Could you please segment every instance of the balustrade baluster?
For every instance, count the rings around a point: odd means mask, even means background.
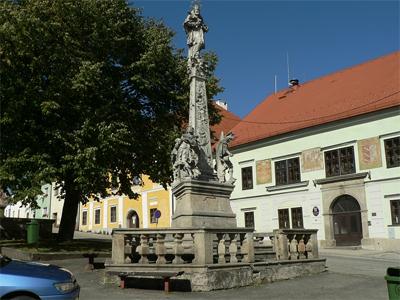
[[[298,258],[298,243],[296,237],[296,236],[294,233],[292,240],[290,242],[290,247],[289,245],[290,253],[290,259],[295,260],[299,259]]]
[[[155,253],[157,256],[156,264],[164,264],[166,263],[165,254],[166,256],[165,238],[165,234],[161,233],[158,233],[156,236],[156,242]]]
[[[143,264],[147,264],[149,263],[148,259],[149,249],[149,238],[147,234],[141,234],[140,237],[140,244],[137,248],[137,251],[138,253],[141,257],[139,261],[139,263]]]
[[[128,264],[132,262],[131,258],[130,257],[132,253],[132,245],[131,247],[132,241],[132,236],[127,236],[125,240],[124,253],[125,258],[124,262]]]
[[[286,251],[287,249],[287,259],[291,260],[289,259],[291,259],[290,247],[293,236],[291,235],[286,235],[287,239],[286,243],[287,242],[286,248],[287,246]]]
[[[304,237],[306,236],[302,235],[300,241],[299,239],[298,247],[299,259],[305,259],[306,257],[305,253],[306,249],[306,247],[304,243]]]
[[[305,248],[308,260],[309,259],[313,259],[314,257],[312,251],[313,247],[311,237],[310,235],[306,235],[308,236],[308,240],[306,244],[306,248]]]
[[[182,256],[184,253],[184,248],[182,244],[184,235],[183,233],[175,233],[174,235],[173,233],[174,241],[173,252],[175,255],[175,256],[172,262],[174,264],[180,264],[184,263],[184,259],[183,261]]]
[[[238,262],[237,255],[238,250],[237,243],[237,235],[233,233],[234,234],[229,234],[230,240],[229,250],[230,258],[230,263],[236,263]]]
[[[239,240],[240,254],[241,258],[241,262],[244,262],[244,248],[242,247],[246,247],[245,242],[244,244],[246,233],[240,233],[238,234]]]
[[[183,236],[182,243],[184,250],[184,254],[193,254],[194,252],[194,233],[189,233],[191,234],[184,234]]]
[[[243,254],[242,262],[244,262],[249,263],[254,262],[254,250],[253,237],[252,233],[247,233],[242,243],[241,250],[242,256]]]
[[[276,252],[275,239],[274,235],[269,236],[269,239],[272,246],[272,251]]]
[[[226,252],[225,239],[225,234],[218,233],[217,236],[219,241],[218,246],[218,262],[219,264],[223,264],[226,263],[225,256]]]

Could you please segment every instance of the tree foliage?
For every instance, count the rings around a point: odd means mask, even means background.
[[[85,0],[25,0],[21,1],[1,1],[0,8],[0,87],[1,110],[0,185],[13,192],[13,200],[34,205],[35,196],[41,193],[40,186],[45,182],[57,182],[64,190],[65,202],[61,227],[72,226],[63,224],[67,208],[75,214],[79,201],[84,202],[90,198],[106,197],[112,189],[135,198],[131,188],[137,177],[145,173],[154,181],[167,185],[171,179],[169,156],[175,138],[179,135],[188,115],[188,98],[189,86],[186,63],[183,52],[172,45],[173,32],[160,22],[143,18],[137,10],[128,6],[124,0],[107,1]],[[209,98],[221,91],[218,80],[213,74],[217,62],[215,54],[206,54],[206,60],[209,66],[208,87]],[[210,113],[213,122],[218,122],[220,118],[211,104]],[[64,234],[67,239],[71,238],[70,234]]]

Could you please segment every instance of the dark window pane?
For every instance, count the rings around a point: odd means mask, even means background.
[[[282,185],[300,182],[300,167],[299,158],[291,158],[293,159],[284,160],[275,162],[275,171],[276,185]]]
[[[96,209],[95,212],[95,224],[100,224],[100,209]]]
[[[82,216],[82,225],[87,225],[87,211],[83,211]]]
[[[289,217],[289,209],[279,209],[278,212],[279,228],[290,228]]]
[[[249,227],[254,228],[254,212],[246,212],[244,213],[245,223],[245,227]]]
[[[390,200],[391,210],[392,224],[395,225],[399,225],[400,223],[400,200],[392,200],[391,202]]]
[[[329,177],[342,175],[355,173],[355,168],[354,151],[353,147],[346,147],[325,152],[325,164],[326,176]]]
[[[252,167],[245,167],[247,168],[242,168],[242,188],[243,190],[252,189],[253,187],[253,180],[252,171]]]
[[[303,222],[302,207],[297,207],[295,208],[291,208],[292,220],[292,228],[303,228]]]
[[[286,161],[279,161],[275,163],[276,184],[277,185],[281,185],[286,184],[286,180],[287,176],[286,171]]]
[[[347,195],[343,195],[338,198],[334,203],[332,208],[332,212],[334,213],[349,212],[356,212],[360,211],[360,207],[357,201],[352,197]]]
[[[350,218],[350,232],[355,233],[359,232],[360,230],[359,231],[359,226],[358,226],[359,224],[358,219],[359,215],[358,214],[356,215],[351,215]]]
[[[299,158],[295,158],[287,160],[288,168],[288,183],[293,183],[300,182],[300,173]]]
[[[116,207],[114,206],[110,208],[110,221],[111,223],[115,223],[116,221]]]
[[[388,139],[384,141],[385,151],[386,158],[387,168],[398,167],[400,166],[400,137],[398,137],[394,138]]]

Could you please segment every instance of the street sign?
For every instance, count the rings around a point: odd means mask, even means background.
[[[157,220],[158,219],[161,217],[161,211],[157,209],[154,213],[154,216]]]

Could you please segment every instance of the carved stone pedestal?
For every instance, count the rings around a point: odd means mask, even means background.
[[[236,217],[232,210],[229,202],[229,198],[234,187],[230,184],[211,181],[186,180],[181,182],[171,188],[175,197],[176,209],[172,219],[172,227],[175,228],[237,228]]]

